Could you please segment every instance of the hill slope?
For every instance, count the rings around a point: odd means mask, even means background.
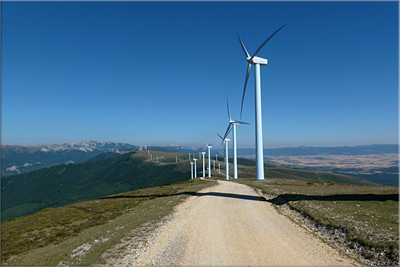
[[[66,165],[60,165],[23,174],[2,177],[2,220],[25,215],[30,214],[48,207],[61,206],[82,201],[133,190],[138,189],[163,185],[190,179],[190,168],[188,164],[181,163],[175,164],[158,164],[135,157],[135,153],[129,153],[120,155],[112,154],[110,159],[106,154],[100,157],[105,159],[78,164]]]

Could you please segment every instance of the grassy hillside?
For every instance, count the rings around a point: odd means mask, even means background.
[[[121,238],[142,225],[147,224],[148,231],[152,230],[151,225],[155,225],[162,218],[173,211],[173,207],[195,192],[205,187],[214,185],[216,182],[197,179],[165,186],[143,189],[78,203],[57,208],[49,209],[30,215],[8,221],[2,223],[1,244],[2,266],[8,265],[17,266],[54,266],[62,262],[66,265],[72,265],[91,266],[101,262],[101,255],[109,248],[119,242]],[[74,256],[76,248],[87,245],[91,250],[78,256]]]
[[[2,220],[25,215],[50,207],[56,207],[113,194],[144,188],[169,184],[174,182],[183,181],[190,179],[190,166],[187,161],[176,164],[174,158],[174,164],[155,163],[144,159],[144,151],[124,154],[107,153],[97,156],[97,159],[82,164],[60,165],[23,174],[10,176],[2,178]],[[172,157],[165,156],[161,161],[166,161]]]

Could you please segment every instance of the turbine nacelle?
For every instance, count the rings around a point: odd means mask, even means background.
[[[230,120],[229,123],[232,124],[251,124],[249,123],[240,121],[234,120]]]
[[[262,66],[266,66],[268,63],[268,59],[261,58],[259,57],[256,56],[252,57],[247,57],[246,60],[247,60],[249,64],[258,64]]]

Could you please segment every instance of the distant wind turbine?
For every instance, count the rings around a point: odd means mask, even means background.
[[[205,156],[206,152],[202,152],[202,156],[203,166],[203,178],[205,178]]]
[[[193,179],[193,164],[195,163],[191,162],[190,161],[191,167],[191,179]]]
[[[229,180],[229,170],[228,153],[228,142],[231,140],[225,137],[227,136],[223,137],[217,133],[220,138],[221,138],[223,143],[225,143],[225,156],[226,172],[226,180]],[[229,132],[228,133],[229,135]]]
[[[194,162],[194,178],[197,178],[197,170],[196,163],[197,159],[194,158],[193,160]]]
[[[263,149],[262,126],[261,96],[260,66],[264,66],[268,64],[268,60],[263,58],[257,57],[257,54],[271,38],[283,28],[288,24],[284,24],[263,42],[252,56],[250,56],[245,47],[239,35],[238,35],[241,46],[245,54],[248,64],[245,81],[241,107],[241,119],[242,114],[244,97],[245,97],[246,88],[251,68],[251,65],[255,65],[255,104],[256,130],[256,180],[264,180],[264,168]]]
[[[227,108],[229,120],[229,124],[227,129],[225,133],[225,138],[227,135],[233,127],[233,175],[234,177],[232,178],[236,179],[238,178],[237,171],[237,152],[236,133],[236,125],[239,124],[248,124],[250,123],[234,120],[232,120],[229,107],[228,98],[227,101]]]
[[[212,147],[212,146],[210,143],[208,146],[207,144],[208,152],[208,177],[211,177],[211,157],[210,150]],[[214,168],[215,170],[215,166],[214,164]]]

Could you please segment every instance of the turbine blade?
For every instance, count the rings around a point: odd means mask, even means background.
[[[229,130],[231,126],[230,122],[229,124],[226,131],[223,139],[225,140],[227,136]]]
[[[239,34],[238,33],[238,37],[242,48],[246,56],[246,58],[250,57],[250,56],[245,47],[241,39]]]
[[[250,62],[256,55],[263,47],[270,39],[284,27],[288,24],[286,23],[277,30],[263,42],[260,46],[256,51],[252,57],[251,56]]]
[[[233,127],[231,127],[227,133],[226,137],[227,136],[228,136],[231,131],[232,131]]]
[[[230,122],[232,119],[231,118],[229,106],[228,100],[228,96],[227,99],[227,105],[228,115]]]
[[[224,142],[224,138],[220,135],[219,134],[219,133],[216,134],[222,139],[221,146],[222,146]]]
[[[245,94],[248,80],[251,68],[251,64],[249,62],[246,74],[245,82],[244,86],[244,90],[243,93],[241,106],[240,119],[242,118],[242,113],[244,101]]]

